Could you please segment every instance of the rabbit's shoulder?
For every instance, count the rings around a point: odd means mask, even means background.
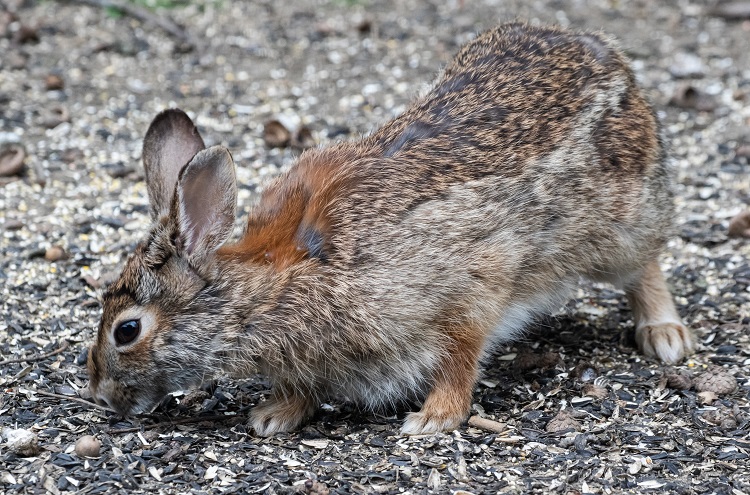
[[[258,263],[271,263],[278,271],[310,258],[324,264],[329,261],[330,240],[334,221],[331,214],[334,205],[353,191],[352,185],[357,174],[353,173],[356,157],[362,154],[355,149],[355,143],[342,143],[331,148],[310,150],[304,153],[291,169],[274,180],[265,187],[258,202],[251,210],[244,235],[238,243],[223,247],[219,252],[220,256],[231,257],[241,262]]]

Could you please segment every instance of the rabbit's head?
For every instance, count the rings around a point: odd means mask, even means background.
[[[158,115],[150,126],[143,143],[143,158],[153,224],[147,237],[137,245],[118,280],[107,289],[103,296],[103,314],[97,338],[89,353],[88,365],[92,395],[99,402],[105,403],[123,415],[150,410],[168,393],[193,387],[216,375],[222,347],[220,333],[226,321],[224,314],[226,302],[222,296],[220,269],[216,252],[232,233],[236,207],[236,184],[234,166],[230,153],[220,145],[206,149],[192,121],[181,110],[167,110]]]

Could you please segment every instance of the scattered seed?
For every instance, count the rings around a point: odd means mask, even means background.
[[[440,488],[441,483],[440,474],[436,468],[432,468],[428,476],[427,481],[427,485],[430,490],[437,492]]]

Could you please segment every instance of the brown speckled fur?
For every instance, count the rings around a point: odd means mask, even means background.
[[[408,415],[402,431],[412,434],[456,428],[466,417],[481,360],[497,341],[510,339],[536,316],[559,308],[581,275],[623,287],[635,309],[638,344],[645,353],[672,363],[692,351],[692,335],[680,322],[656,261],[671,229],[672,212],[669,176],[654,114],[641,95],[621,54],[604,36],[514,23],[497,27],[464,46],[429,91],[401,115],[364,140],[304,152],[292,169],[268,185],[249,219],[246,233],[239,242],[218,247],[229,236],[236,192],[231,161],[219,146],[199,152],[176,178],[184,160],[181,153],[170,159],[171,150],[203,146],[189,119],[177,109],[156,117],[144,143],[144,161],[150,176],[168,182],[149,186],[156,224],[130,260],[121,277],[105,294],[101,330],[89,362],[92,392],[123,413],[149,409],[166,392],[195,385],[223,371],[244,377],[260,371],[275,383],[272,397],[253,411],[250,422],[261,436],[298,427],[324,399],[339,395],[370,408],[389,407],[406,400],[425,400],[421,412]],[[135,316],[149,322],[133,344],[115,345],[111,336],[116,324]],[[191,167],[205,174],[212,201],[196,196]],[[190,208],[198,199],[208,206]],[[175,194],[154,198],[176,188]]]

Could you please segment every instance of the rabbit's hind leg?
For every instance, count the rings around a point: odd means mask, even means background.
[[[636,341],[641,352],[647,356],[656,357],[666,363],[676,363],[692,352],[694,347],[694,338],[690,330],[683,324],[672,299],[657,261],[655,260],[646,265],[634,280],[625,286],[627,296],[634,314],[636,330]]]

